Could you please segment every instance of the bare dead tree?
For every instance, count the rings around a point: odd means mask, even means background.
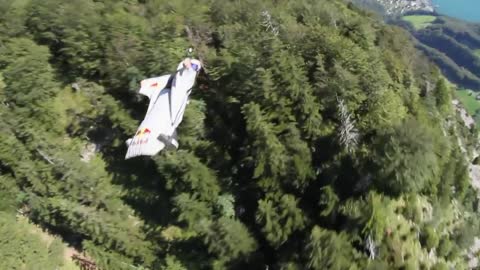
[[[279,28],[277,24],[273,21],[271,14],[268,11],[264,10],[266,11],[262,11],[261,15],[263,20],[261,25],[265,27],[267,31],[271,31],[274,36],[277,36],[279,33]]]
[[[55,164],[50,157],[48,157],[45,153],[38,149],[36,149],[36,150],[44,160],[53,165],[55,165]]]
[[[347,151],[347,152],[352,153],[355,149],[358,143],[359,133],[355,126],[355,122],[352,118],[352,116],[349,112],[347,107],[345,104],[344,100],[340,99],[337,96],[339,117],[341,122],[340,127],[339,139],[340,143]]]
[[[371,238],[371,234],[369,234],[365,241],[365,246],[369,253],[369,259],[371,260],[375,260],[376,256],[376,252],[377,248],[375,243],[372,237]]]

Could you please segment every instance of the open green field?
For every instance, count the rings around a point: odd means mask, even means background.
[[[476,111],[480,109],[480,101],[476,100],[475,96],[476,98],[477,93],[474,92],[472,95],[469,95],[470,90],[459,90],[456,92],[457,96],[460,101],[465,107],[468,113],[473,116],[473,114],[474,116]]]
[[[435,16],[425,15],[410,15],[408,16],[404,16],[402,19],[412,24],[416,30],[419,30],[424,28],[428,26],[434,21],[436,20],[436,17]]]

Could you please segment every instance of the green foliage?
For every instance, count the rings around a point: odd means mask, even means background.
[[[1,30],[0,34],[2,38],[7,37],[11,37],[18,36],[22,34],[25,34],[26,30],[25,24],[27,17],[27,13],[25,7],[31,1],[27,0],[7,0],[0,3],[0,20]]]
[[[452,243],[450,239],[446,238],[441,238],[443,239],[440,239],[437,251],[438,255],[442,257],[447,257],[450,253],[452,250]]]
[[[445,113],[447,113],[451,111],[451,104],[452,102],[451,91],[448,87],[444,79],[440,79],[437,83],[436,87],[435,88],[436,93],[435,98],[436,96],[436,102],[440,112]]]
[[[260,108],[257,104],[251,103],[246,105],[245,105],[243,109],[247,124],[247,131],[250,131],[256,140],[251,145],[255,162],[255,168],[254,177],[259,177],[264,174],[270,176],[276,177],[282,175],[286,170],[286,152],[285,147],[272,131],[273,125],[266,122]]]
[[[24,218],[17,218],[12,214],[0,212],[0,248],[2,256],[0,263],[0,268],[5,269],[52,269],[73,270],[78,268],[72,266],[71,262],[66,262],[64,257],[65,247],[63,243],[58,239],[49,240],[49,237],[40,234],[45,234],[39,231],[35,226],[26,222]]]
[[[205,202],[199,201],[189,195],[185,193],[182,193],[174,198],[175,210],[180,213],[178,217],[179,221],[184,221],[191,226],[198,226],[198,222],[203,222],[211,218],[211,211],[208,206]]]
[[[57,83],[55,82],[52,68],[48,63],[50,55],[47,47],[37,45],[30,40],[22,38],[17,39],[12,39],[1,49],[0,66],[4,67],[2,73],[4,77],[5,87],[4,97],[7,102],[11,102],[21,107],[37,105],[41,102],[51,98],[55,93],[57,89]],[[18,78],[31,78],[26,80]]]
[[[464,143],[468,153],[476,147],[475,131],[464,128],[452,114],[450,89],[437,70],[424,60],[403,30],[385,25],[343,1],[281,1],[159,0],[141,1],[45,0],[8,0],[0,3],[0,232],[0,268],[15,269],[22,258],[32,258],[21,267],[69,268],[62,258],[62,245],[57,239],[47,247],[12,216],[18,210],[38,224],[62,235],[102,269],[266,269],[412,269],[466,266],[464,252],[478,232],[477,197],[468,176],[466,159],[457,142]],[[124,140],[133,134],[145,112],[146,100],[136,94],[141,79],[172,73],[190,45],[195,47],[194,55],[204,61],[205,73],[200,73],[178,133],[180,150],[162,151],[158,156],[124,160]],[[354,135],[353,147],[345,147],[341,134]],[[437,250],[436,262],[428,253]],[[472,80],[474,73],[464,75],[465,80]]]
[[[440,239],[434,228],[427,226],[421,236],[422,238],[421,240],[423,245],[429,250],[431,250],[437,247]]]
[[[329,186],[322,188],[322,194],[320,195],[320,199],[319,204],[323,209],[321,213],[319,213],[323,216],[326,216],[331,214],[335,209],[338,205],[339,200],[338,196],[330,186]]]
[[[323,229],[317,226],[312,229],[309,239],[309,242],[306,247],[308,256],[308,267],[311,269],[355,269],[355,265],[351,262],[352,256],[352,249],[345,234],[341,234],[339,235],[334,232]]]
[[[185,270],[188,268],[186,268],[177,260],[172,256],[167,256],[165,261],[165,265],[160,269],[165,270]]]
[[[433,134],[429,127],[423,126],[416,121],[410,119],[399,125],[390,132],[385,132],[376,144],[382,147],[377,150],[377,158],[376,162],[379,169],[377,184],[381,189],[394,194],[422,191],[427,185],[434,183],[434,179],[438,176],[439,166],[439,160],[436,155],[432,138]]]
[[[432,269],[433,270],[448,270],[449,268],[447,264],[443,262],[438,262],[440,263],[435,264]]]
[[[259,201],[259,208],[256,217],[257,221],[262,228],[262,230],[267,240],[274,246],[279,246],[285,242],[294,231],[303,229],[305,225],[305,218],[301,210],[297,207],[298,202],[293,195],[286,194],[279,198],[273,198]]]
[[[245,256],[252,252],[256,249],[256,242],[249,234],[247,228],[240,222],[236,220],[224,217],[222,217],[208,226],[205,233],[205,243],[208,247],[208,251],[218,256],[222,260],[229,261],[237,258],[240,256]]]

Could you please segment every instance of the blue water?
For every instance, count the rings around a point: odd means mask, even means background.
[[[480,0],[433,0],[433,2],[436,7],[437,12],[453,17],[473,22],[480,22]]]

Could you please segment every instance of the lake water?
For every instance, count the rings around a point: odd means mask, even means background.
[[[475,22],[480,22],[480,0],[433,0],[433,2],[436,7],[436,9],[439,13],[465,20]]]

